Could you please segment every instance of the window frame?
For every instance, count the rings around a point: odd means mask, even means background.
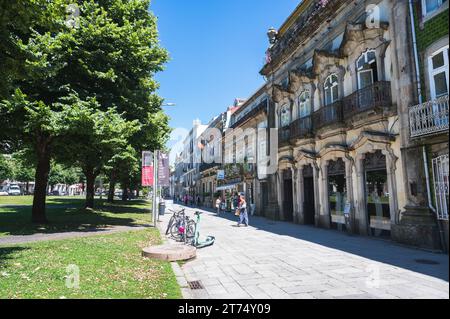
[[[328,76],[327,77],[324,82],[324,105],[327,106],[332,104],[339,100],[340,96],[339,91],[339,78],[337,74],[335,73],[333,73]],[[330,78],[334,77],[336,78],[336,82],[334,82],[330,81],[331,85],[330,87],[327,87],[327,83]],[[328,88],[330,91],[331,100],[328,104],[327,101],[327,92]],[[337,89],[337,97],[335,100],[333,94],[333,89]]]
[[[300,93],[297,99],[297,118],[304,118],[310,116],[312,112],[311,95],[310,90],[306,89]],[[305,115],[306,114],[302,114],[302,105],[305,105],[306,103],[307,100],[309,103],[309,113]],[[308,99],[303,102],[302,101],[302,96],[306,95],[304,94],[308,94]]]
[[[433,14],[434,13],[440,10],[443,5],[446,1],[447,0],[437,0],[438,2],[438,7],[436,9],[429,12],[427,12],[426,3],[427,0],[421,0],[422,12],[422,17],[426,17]]]
[[[427,57],[428,63],[428,79],[430,87],[430,96],[432,100],[439,98],[440,96],[436,96],[436,90],[434,78],[437,74],[444,72],[446,80],[447,90],[447,96],[449,93],[449,51],[449,45],[445,45],[431,54]],[[444,65],[436,69],[433,68],[433,58],[437,55],[443,52],[444,61]],[[444,95],[440,95],[443,96],[446,94],[442,94]]]

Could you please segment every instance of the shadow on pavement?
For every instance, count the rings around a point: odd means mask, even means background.
[[[260,230],[283,236],[287,236],[359,256],[371,260],[391,265],[423,274],[444,280],[449,282],[449,256],[441,253],[435,253],[410,247],[403,246],[392,241],[373,238],[356,235],[352,235],[334,230],[330,230],[311,226],[299,225],[291,223],[271,220],[263,217],[255,216],[249,216],[250,226]],[[236,223],[239,218],[232,213],[223,213],[217,216],[212,210],[207,209],[210,215]],[[203,209],[194,207],[185,207],[192,211]],[[174,204],[182,206],[179,202]]]

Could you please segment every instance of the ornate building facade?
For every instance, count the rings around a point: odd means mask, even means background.
[[[428,209],[424,164],[418,151],[410,151],[409,109],[417,99],[409,7],[407,1],[347,1],[343,0],[313,1],[304,0],[278,31],[271,29],[269,33],[270,45],[267,62],[260,73],[266,77],[266,89],[271,99],[269,114],[279,133],[279,168],[275,178],[280,219],[327,228],[334,228],[364,235],[388,237],[404,243],[436,249],[441,246],[435,215]]]

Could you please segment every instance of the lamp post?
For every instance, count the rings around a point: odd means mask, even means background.
[[[158,197],[158,175],[159,157],[160,151],[156,149],[153,153],[153,194],[152,199],[153,219],[154,227],[158,226],[157,225],[157,221],[159,221],[159,209],[157,201]],[[177,105],[174,103],[166,103],[161,105],[161,107],[172,107]]]

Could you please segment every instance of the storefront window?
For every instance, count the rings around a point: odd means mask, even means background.
[[[342,230],[345,228],[345,220],[344,215],[345,207],[347,203],[347,194],[345,172],[345,162],[341,159],[334,161],[330,161],[328,167],[328,181],[329,203],[330,213],[333,227]]]

